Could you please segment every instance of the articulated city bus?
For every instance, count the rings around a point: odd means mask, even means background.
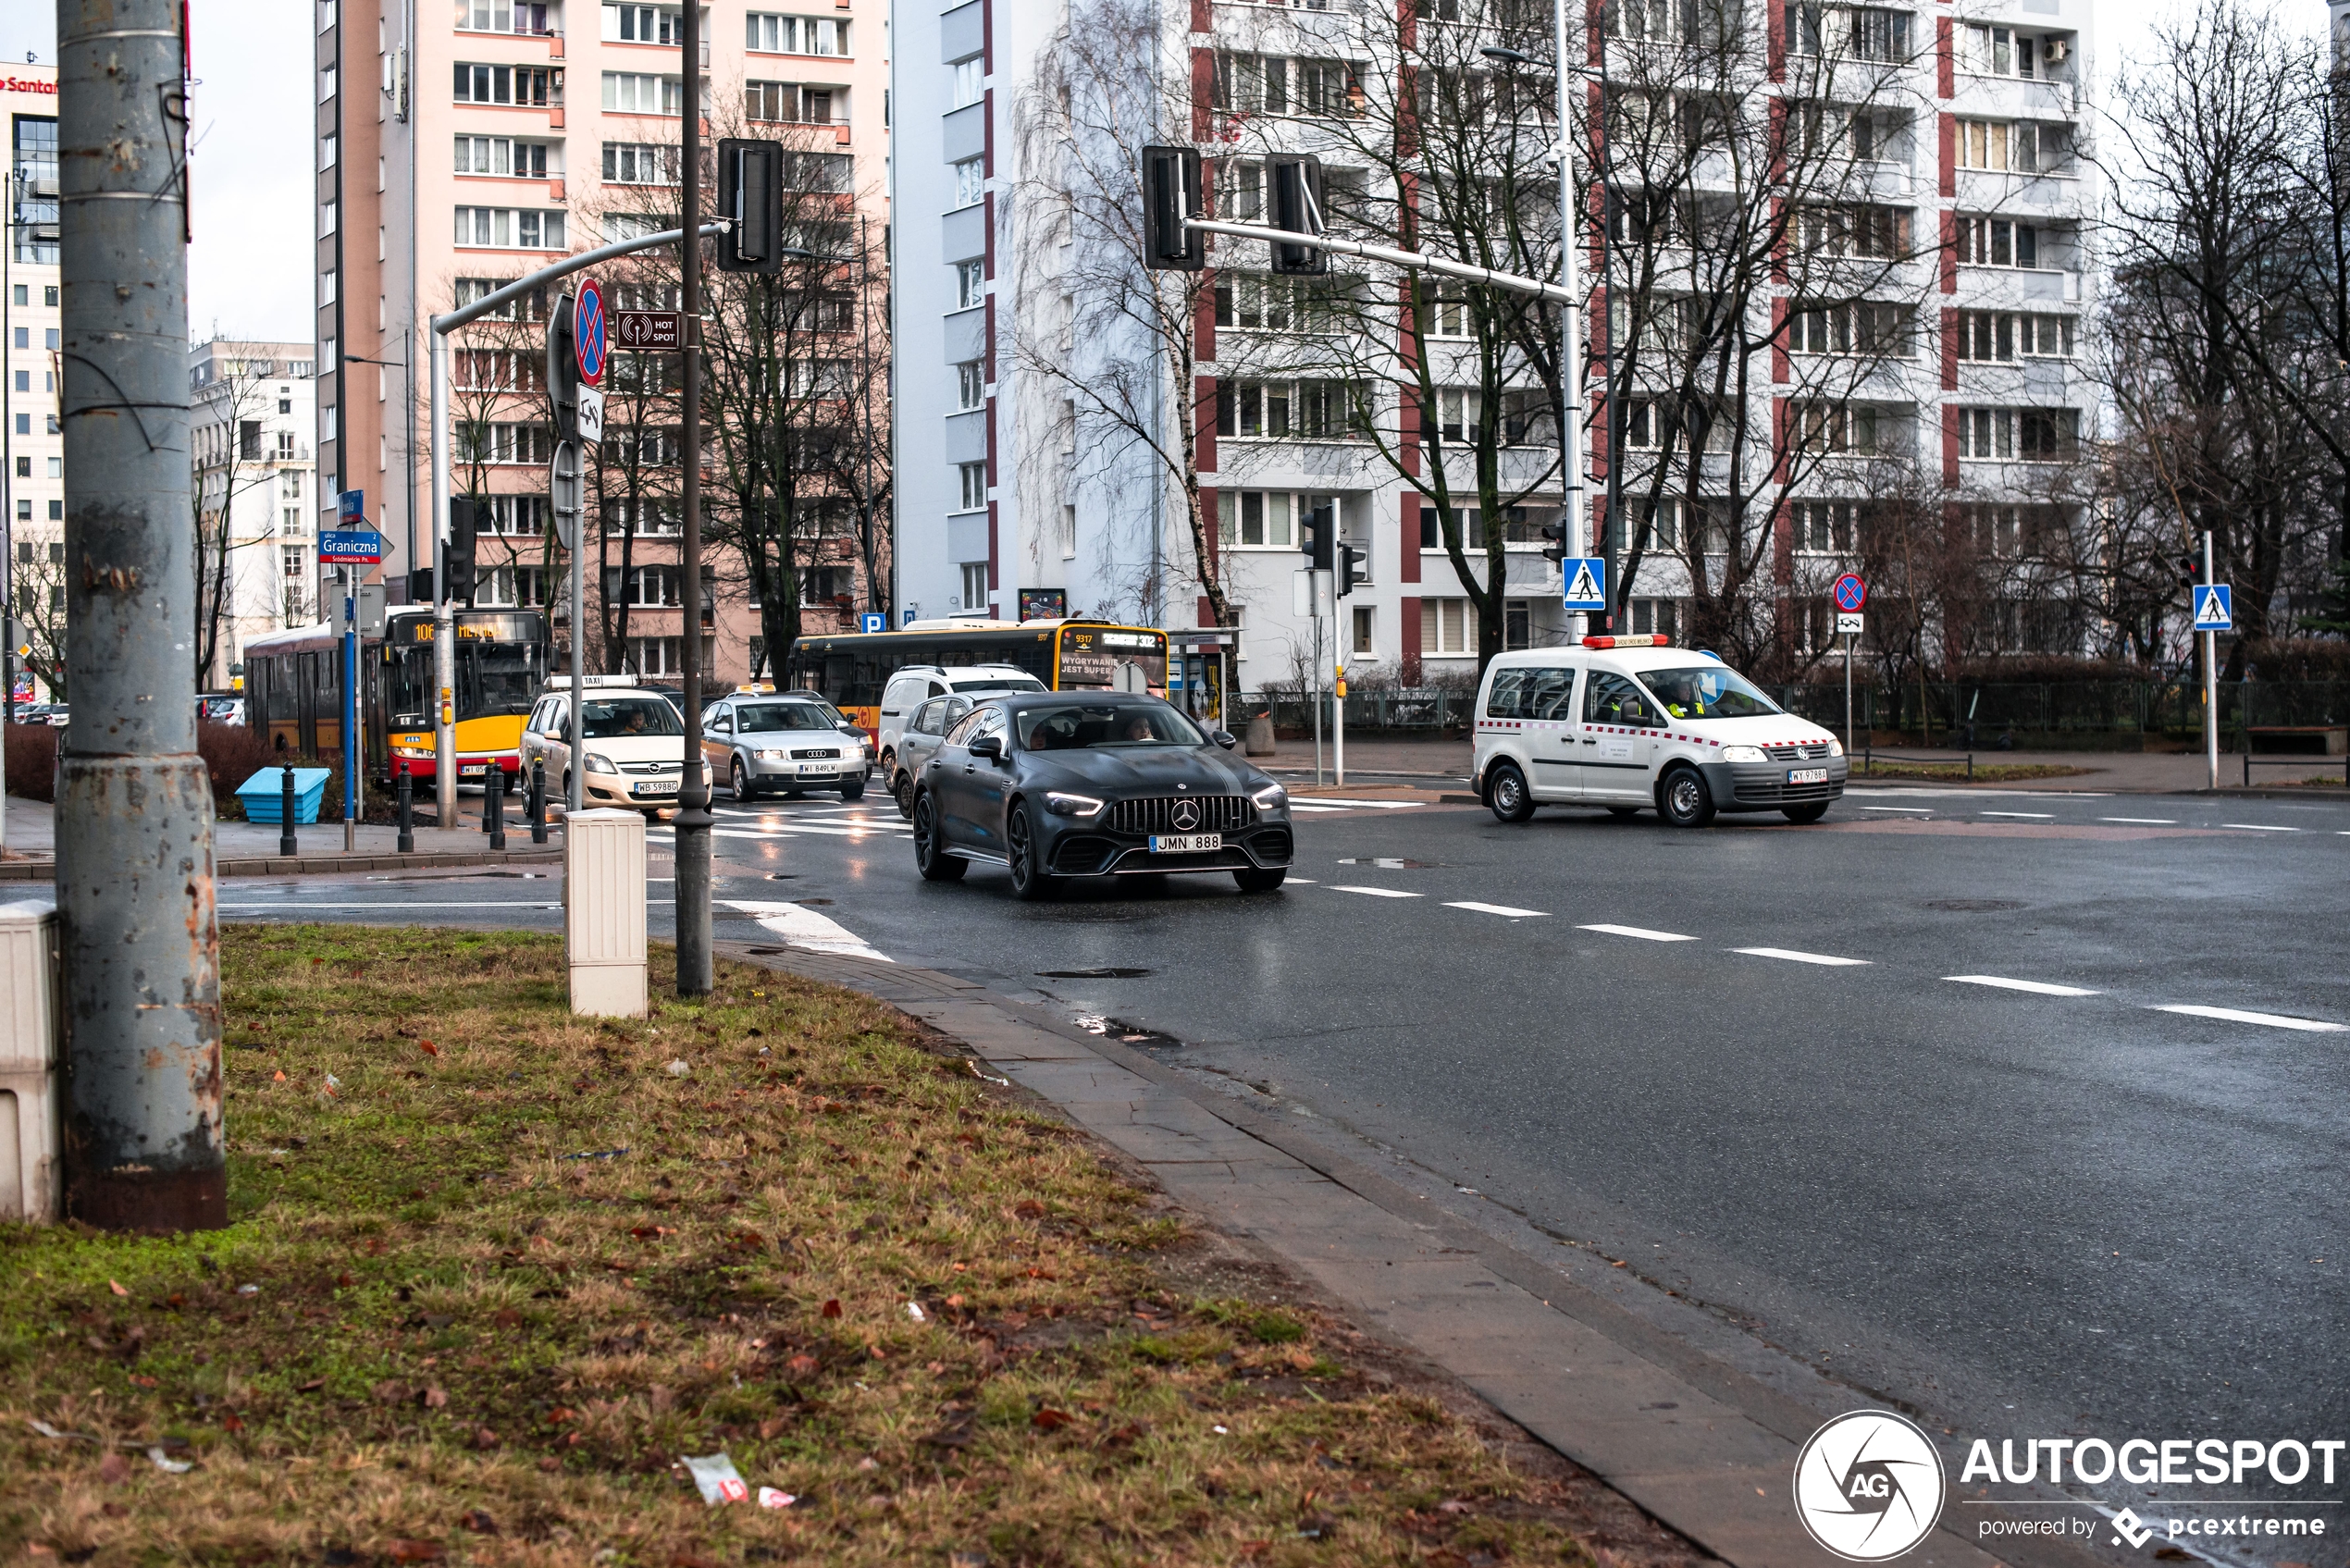
[[[947,668],[983,664],[1006,664],[1027,672],[1050,689],[1132,689],[1165,694],[1168,681],[1168,637],[1163,630],[1088,620],[1033,620],[1015,625],[988,621],[917,623],[901,631],[803,636],[792,645],[785,670],[788,685],[820,692],[855,723],[878,738],[883,692],[893,673],[906,666],[929,664]]]
[[[545,681],[549,657],[547,617],[538,611],[455,611],[455,741],[461,779],[478,779],[494,767],[511,773],[519,770],[521,730]],[[435,780],[434,623],[429,605],[389,610],[383,636],[364,638],[360,651],[362,732],[365,764],[372,776],[388,784],[395,772],[406,772],[424,788]],[[340,754],[343,702],[341,641],[329,625],[321,624],[254,638],[243,649],[250,724],[267,730],[280,750],[325,758]]]

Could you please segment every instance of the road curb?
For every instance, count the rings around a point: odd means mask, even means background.
[[[1825,1390],[1837,1408],[1812,1407],[1710,1355],[1378,1172],[1305,1139],[1279,1119],[1201,1089],[1145,1055],[1093,1035],[1047,1011],[944,972],[769,945],[728,943],[719,952],[869,994],[946,1035],[1146,1168],[1174,1201],[1214,1228],[1268,1248],[1344,1303],[1362,1326],[1408,1348],[1461,1380],[1504,1414],[1671,1527],[1738,1568],[1815,1568],[1822,1557],[1794,1516],[1787,1496],[1799,1447],[1825,1420],[1867,1397]],[[1994,1559],[1948,1518],[1907,1560],[1936,1568],[1976,1568],[1998,1561],[2028,1568],[2084,1568],[2103,1559],[2061,1542],[2013,1538]]]
[[[564,856],[561,846],[501,851],[362,854],[231,858],[216,861],[216,877],[263,877],[479,866],[484,865],[560,863]],[[55,859],[0,861],[0,882],[52,882],[55,876]]]

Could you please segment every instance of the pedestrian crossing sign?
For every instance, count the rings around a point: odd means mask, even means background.
[[[2225,632],[2232,629],[2232,589],[2228,584],[2198,585],[2193,590],[2195,614],[2193,629],[2196,632]]]
[[[1606,564],[1603,558],[1567,558],[1561,563],[1565,585],[1565,609],[1571,611],[1602,611],[1609,608],[1605,586]]]

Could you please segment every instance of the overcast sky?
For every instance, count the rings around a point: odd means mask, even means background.
[[[307,341],[312,334],[311,0],[193,0],[194,133],[191,327],[198,340],[213,335]],[[2088,0],[2093,12],[2092,67],[2101,79],[2124,54],[2145,51],[2156,18],[2184,11],[2179,0]],[[54,9],[47,0],[9,0],[0,6],[0,58],[54,60]],[[2319,0],[2277,0],[2279,11],[2321,30],[2326,11]],[[2065,17],[2075,16],[2084,0],[2062,0]],[[353,80],[364,87],[372,73],[354,68]],[[581,12],[592,11],[591,0],[573,0]]]

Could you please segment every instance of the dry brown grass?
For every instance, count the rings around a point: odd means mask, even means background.
[[[689,1567],[768,1560],[847,1564],[1591,1562],[1562,1521],[1560,1486],[1516,1471],[1446,1405],[1358,1365],[1359,1340],[1315,1312],[1169,1290],[1164,1263],[1181,1230],[1079,1137],[917,1045],[905,1019],[858,995],[730,964],[707,1006],[665,1003],[645,1022],[578,1020],[564,1010],[559,944],[540,935],[334,928],[231,929],[225,939],[232,1228],[168,1240],[0,1227],[0,1552],[37,1563],[469,1562]],[[675,1461],[724,1449],[748,1480],[798,1495],[788,1510],[704,1506]],[[148,1448],[195,1468],[166,1475]],[[41,1438],[32,1420],[87,1437]]]

